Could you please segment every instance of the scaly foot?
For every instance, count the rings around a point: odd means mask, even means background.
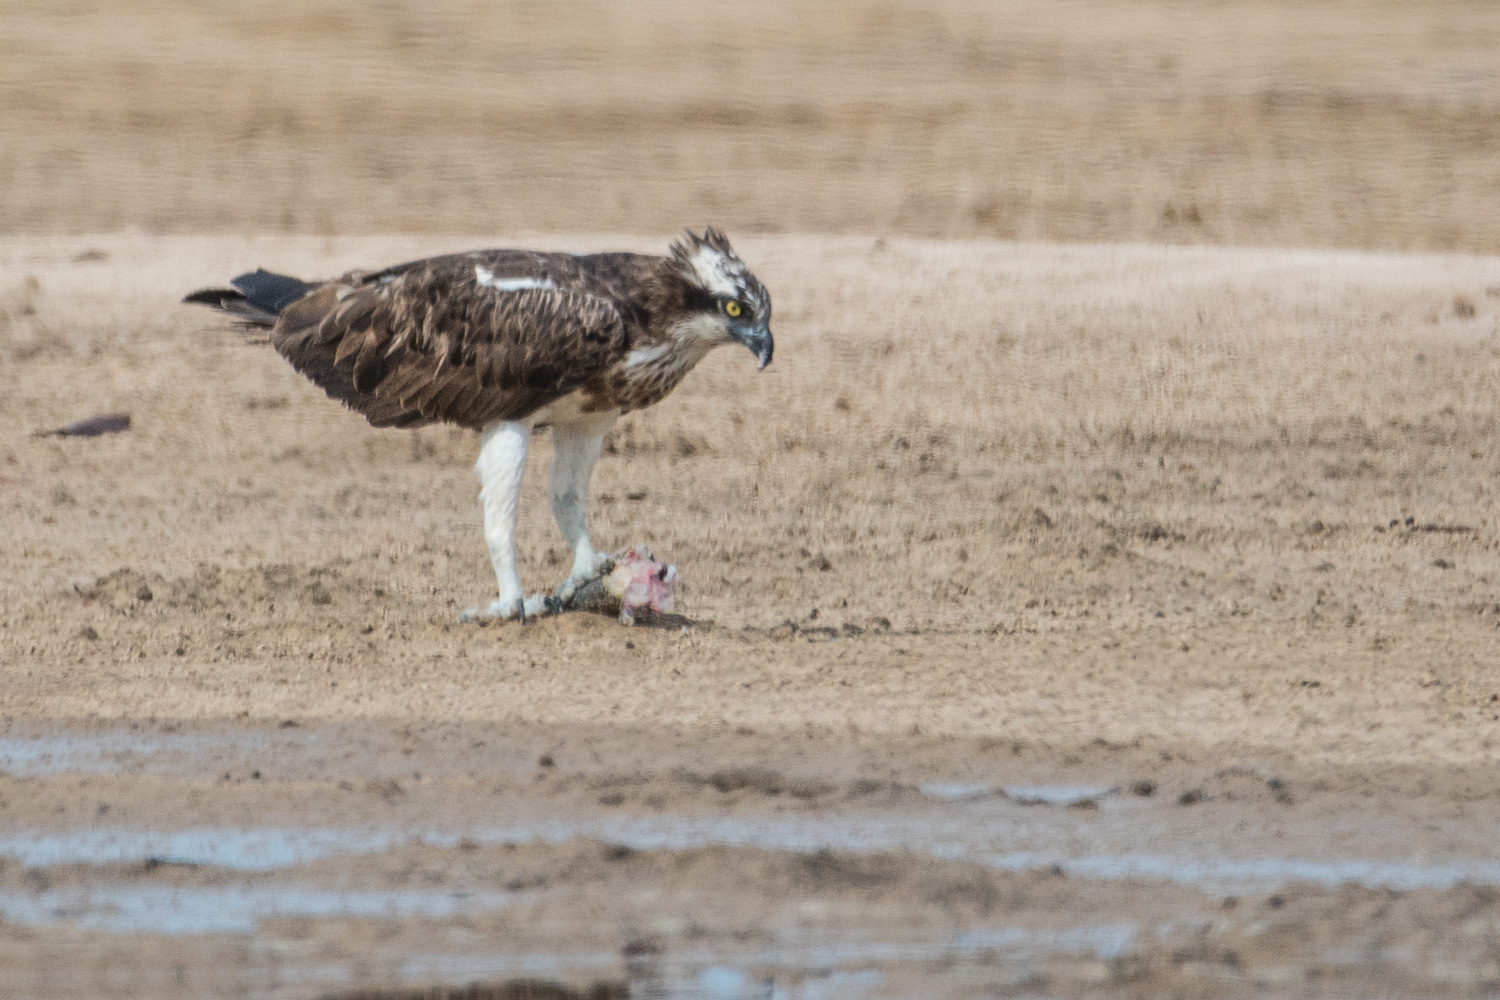
[[[459,615],[460,622],[486,624],[492,621],[525,620],[557,613],[562,607],[556,598],[540,594],[536,594],[524,599],[516,598],[508,600],[497,599],[485,608],[470,608]]]
[[[594,558],[591,566],[581,571],[576,565],[571,575],[557,586],[553,595],[561,607],[569,607],[578,591],[592,581],[597,579],[613,565],[613,559],[607,554],[598,554]]]

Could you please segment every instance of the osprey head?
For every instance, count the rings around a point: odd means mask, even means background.
[[[775,344],[769,327],[771,304],[768,292],[735,253],[724,233],[709,227],[701,237],[689,231],[671,246],[672,259],[694,293],[692,301],[695,308],[712,319],[705,327],[725,340],[741,343],[755,354],[763,370],[771,361]]]

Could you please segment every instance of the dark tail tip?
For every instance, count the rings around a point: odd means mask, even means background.
[[[316,285],[259,269],[235,278],[230,282],[234,287],[226,289],[204,289],[188,295],[183,301],[187,303],[205,305],[234,315],[247,324],[253,326],[273,326],[282,309],[301,298]]]
[[[237,276],[230,283],[253,308],[273,314],[278,314],[288,305],[303,297],[316,286],[298,279],[258,269],[253,272]]]
[[[182,301],[186,303],[207,305],[214,308],[227,309],[230,302],[244,302],[244,296],[232,289],[204,289],[187,295]]]

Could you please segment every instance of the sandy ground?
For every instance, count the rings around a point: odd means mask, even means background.
[[[1119,0],[681,4],[261,1],[224,5],[12,0],[0,18],[0,994],[8,998],[398,998],[478,982],[467,1000],[1074,996],[1491,996],[1500,991],[1500,723],[1496,377],[1500,374],[1500,258],[1499,213],[1500,7],[1487,1]],[[329,402],[273,355],[178,301],[257,264],[314,277],[476,245],[659,249],[685,224],[727,228],[776,298],[777,364],[761,375],[744,352],[717,353],[663,405],[620,423],[597,473],[592,518],[602,545],[646,542],[681,571],[680,618],[633,630],[584,614],[507,627],[464,627],[456,614],[492,595],[467,432],[376,432]],[[566,567],[541,486],[550,443],[537,438],[522,513],[523,577],[545,589]],[[111,410],[131,413],[129,432],[83,441],[32,434]]]
[[[683,628],[622,632],[603,618],[570,617],[525,628],[460,628],[455,615],[493,590],[471,470],[476,441],[461,431],[376,432],[331,403],[275,356],[174,301],[182,290],[260,262],[314,275],[458,245],[444,240],[267,241],[96,238],[5,241],[9,442],[0,453],[9,533],[3,573],[6,710],[12,717],[414,717],[912,730],[1064,743],[1180,739],[1313,754],[1340,761],[1490,762],[1497,753],[1490,652],[1497,620],[1494,409],[1500,264],[1486,259],[1148,248],[1077,248],[801,238],[749,239],[743,249],[777,297],[778,363],[762,375],[742,353],[719,351],[664,405],[621,421],[595,479],[594,530],[602,547],[642,541],[681,567]],[[545,436],[534,448],[520,526],[523,579],[540,590],[562,575],[563,550],[544,497]],[[33,431],[114,409],[133,413],[128,434],[88,440],[31,437]]]
[[[1479,257],[787,236],[742,238],[741,250],[776,297],[777,364],[760,375],[744,352],[719,351],[662,406],[622,421],[595,476],[594,530],[604,545],[643,541],[681,568],[681,618],[633,630],[590,614],[482,629],[456,622],[494,586],[480,537],[470,433],[374,431],[324,398],[277,357],[175,300],[254,264],[315,276],[473,244],[470,239],[85,236],[0,238],[0,403],[1,552],[0,979],[17,996],[319,996],[337,987],[501,980],[512,975],[628,983],[637,996],[947,996],[1105,992],[1196,995],[1485,995],[1500,978],[1500,872],[1493,871],[1500,696],[1492,653],[1500,611],[1493,387],[1500,363],[1500,260]],[[521,519],[523,578],[540,589],[563,573],[563,551],[542,494],[546,436],[537,438]],[[129,432],[89,440],[31,436],[96,412],[130,411]],[[653,248],[662,238],[526,237],[528,245]],[[224,843],[261,843],[247,868]],[[1031,785],[1067,793],[1028,805]]]

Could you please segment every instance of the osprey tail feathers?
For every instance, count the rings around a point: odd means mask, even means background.
[[[230,289],[204,289],[187,296],[183,302],[202,304],[233,314],[245,323],[256,326],[273,326],[282,309],[306,295],[316,284],[258,269],[232,279]]]

